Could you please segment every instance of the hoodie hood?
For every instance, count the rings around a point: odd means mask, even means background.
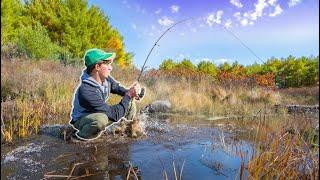
[[[93,78],[87,73],[86,69],[84,70],[83,71],[83,72],[81,76],[81,81],[85,83],[89,84],[95,87],[100,87],[101,85]]]
[[[86,69],[84,69],[81,78],[82,83],[85,83],[90,85],[94,87],[96,87],[100,89],[104,96],[104,98],[107,98],[108,97],[110,92],[109,88],[109,84],[105,78],[105,80],[102,84],[102,85],[97,82],[94,78],[87,73]]]

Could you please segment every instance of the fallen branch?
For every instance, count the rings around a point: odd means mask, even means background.
[[[71,178],[75,168],[80,165],[84,164],[86,162],[82,163],[78,163],[74,164],[72,169],[70,173],[69,172],[69,177],[66,179],[70,179]]]

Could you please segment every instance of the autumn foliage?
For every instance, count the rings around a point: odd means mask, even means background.
[[[170,59],[166,60],[159,66],[159,70],[151,70],[149,76],[159,76],[160,73],[163,76],[169,76],[173,78],[182,78],[198,80],[202,78],[209,78],[216,82],[219,82],[224,85],[258,86],[271,89],[292,87],[311,86],[317,85],[319,78],[319,57],[304,57],[296,58],[289,56],[285,59],[278,59],[272,58],[263,64],[254,64],[246,66],[241,65],[236,62],[232,64],[226,62],[218,66],[208,61],[202,61],[196,66],[192,64],[190,60],[185,59],[177,63]]]

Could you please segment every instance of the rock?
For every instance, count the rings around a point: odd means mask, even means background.
[[[40,134],[47,135],[59,138],[60,139],[64,139],[66,141],[70,140],[71,136],[75,131],[70,125],[65,125],[57,124],[55,125],[46,125],[41,127],[40,130]]]
[[[158,100],[148,105],[144,108],[143,112],[150,113],[163,112],[161,113],[168,112],[171,108],[171,103],[167,100]]]

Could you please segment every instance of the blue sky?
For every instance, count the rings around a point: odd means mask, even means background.
[[[195,65],[202,60],[208,60],[217,64],[227,61],[231,63],[237,60],[240,64],[247,65],[252,64],[256,62],[261,63],[272,57],[282,58],[291,55],[297,57],[315,55],[319,54],[319,0],[199,0],[195,1],[189,0],[159,0],[155,1],[147,0],[88,0],[89,5],[94,5],[99,7],[110,19],[110,24],[120,32],[124,39],[125,47],[126,51],[135,53],[134,63],[137,68],[141,67],[149,51],[155,42],[164,31],[174,23],[183,19],[193,18],[193,19],[177,25],[160,40],[159,45],[152,52],[146,65],[151,68],[158,68],[159,64],[165,59],[170,58],[176,61],[180,61],[185,58],[190,59]],[[246,46],[252,50],[254,54],[249,51]],[[244,46],[240,41],[246,45]]]

